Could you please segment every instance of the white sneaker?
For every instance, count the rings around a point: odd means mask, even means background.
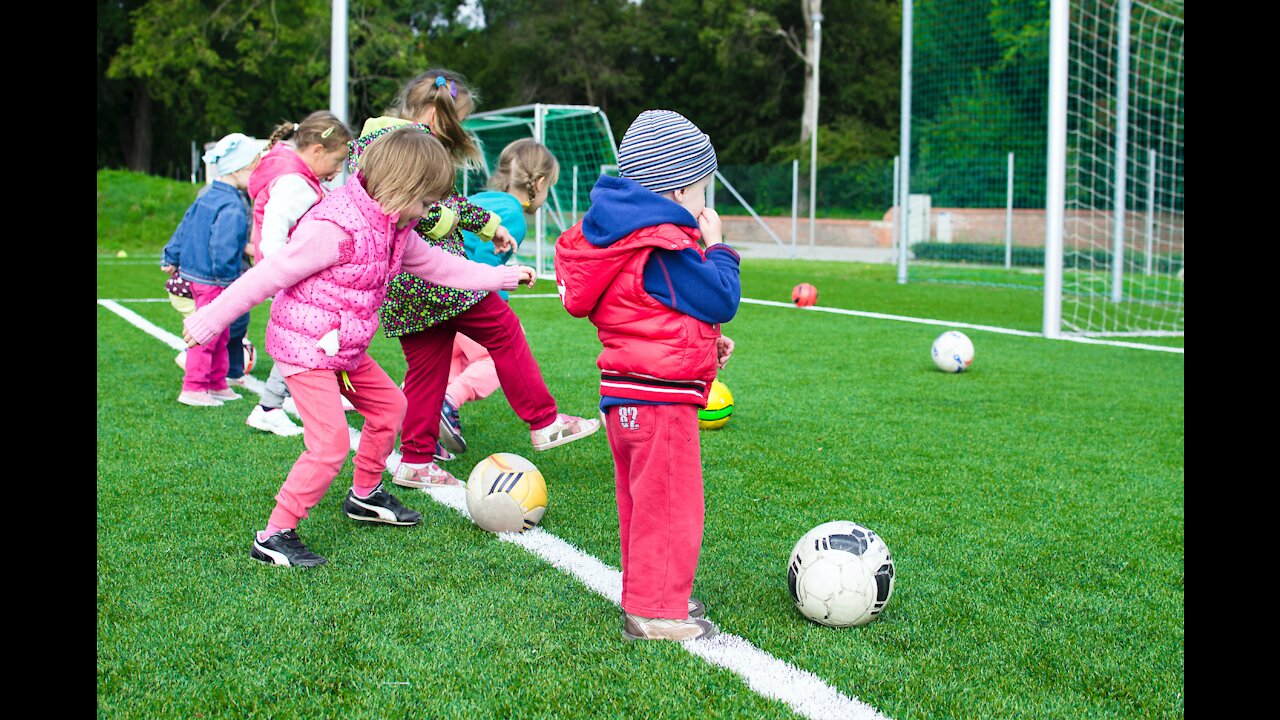
[[[303,429],[294,423],[282,409],[265,410],[261,405],[255,405],[251,413],[246,420],[246,425],[256,429],[282,436],[295,436],[302,433]]]
[[[191,406],[221,406],[223,401],[211,395],[210,391],[187,391],[183,390],[180,394],[177,399],[179,403],[185,404]]]
[[[231,387],[246,387],[246,378],[250,376],[246,373],[238,378],[227,377],[226,380],[230,388]]]
[[[343,412],[350,412],[355,410],[355,408],[345,396],[340,396],[342,405]]]
[[[228,388],[220,390],[209,391],[209,393],[213,398],[223,402],[226,402],[241,399],[243,396]]]
[[[683,641],[714,637],[720,631],[716,625],[703,617],[679,619],[647,618],[623,612],[624,619],[622,632],[626,640],[656,640]]]
[[[177,366],[181,368],[185,371],[185,364],[187,352],[186,350],[181,350],[174,359]]]
[[[295,416],[299,416],[299,414],[295,402],[291,396],[284,399],[282,405],[282,409],[286,412]]]
[[[578,417],[560,413],[557,417],[556,421],[547,427],[531,431],[531,443],[535,451],[543,451],[593,434],[600,428],[601,424],[598,420]]]

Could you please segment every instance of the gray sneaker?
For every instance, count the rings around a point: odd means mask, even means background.
[[[624,638],[629,641],[640,640],[660,640],[683,641],[714,637],[720,631],[715,624],[703,617],[682,619],[646,618],[624,612],[622,631]]]

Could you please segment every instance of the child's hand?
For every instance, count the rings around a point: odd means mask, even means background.
[[[160,269],[167,274],[175,274],[179,269],[175,266],[166,264],[162,265]]]
[[[184,326],[183,333],[183,339],[187,344],[188,348],[194,347],[199,344],[190,334]]]
[[[504,226],[499,225],[496,230],[492,241],[496,252],[501,253],[506,252],[514,248],[514,238]]]
[[[722,335],[716,340],[716,345],[718,364],[718,369],[723,369],[731,356],[733,352],[735,344],[731,338]]]
[[[528,266],[517,266],[517,268],[521,274],[521,278],[518,284],[532,287],[536,281],[537,278],[535,269]]]
[[[721,220],[717,212],[709,207],[704,207],[702,211],[697,218],[698,223],[705,246],[709,248],[722,242],[722,231]]]

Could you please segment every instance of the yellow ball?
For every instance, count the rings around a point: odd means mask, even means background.
[[[124,258],[128,257],[128,255],[126,251],[122,249],[123,250],[119,250],[116,256],[119,258]]]
[[[537,525],[545,514],[548,498],[545,481],[539,470],[527,459],[513,453],[494,453],[478,463],[469,476],[466,489],[467,508],[472,520],[483,529],[493,532],[522,532]]]
[[[713,430],[723,427],[728,421],[734,410],[734,403],[732,395],[727,387],[718,380],[714,380],[712,385],[706,407],[698,411],[699,425],[701,429]]]

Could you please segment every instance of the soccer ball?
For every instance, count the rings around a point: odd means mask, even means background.
[[[793,288],[792,299],[798,307],[806,307],[814,305],[817,299],[817,290],[813,285],[806,283],[801,283]]]
[[[970,366],[974,358],[974,346],[966,335],[958,331],[947,331],[938,336],[932,346],[932,357],[936,366],[945,372],[958,373],[962,372]]]
[[[252,342],[247,337],[243,338],[244,364],[244,373],[247,374],[251,372],[255,366],[256,362],[256,350]]]
[[[698,410],[698,422],[700,429],[714,430],[723,427],[728,421],[734,410],[733,398],[728,388],[718,380],[714,380],[709,395],[707,406]]]
[[[875,619],[886,605],[893,591],[894,579],[894,564],[886,544],[871,530],[850,521],[834,521],[821,524],[802,536],[795,546],[791,555],[787,575],[789,592],[800,613],[814,622],[831,627],[846,627],[864,625]]]
[[[539,470],[527,459],[513,453],[495,453],[478,462],[470,474],[466,488],[466,501],[469,514],[478,526],[492,532],[522,532],[537,525],[545,513],[548,499],[545,481]]]

